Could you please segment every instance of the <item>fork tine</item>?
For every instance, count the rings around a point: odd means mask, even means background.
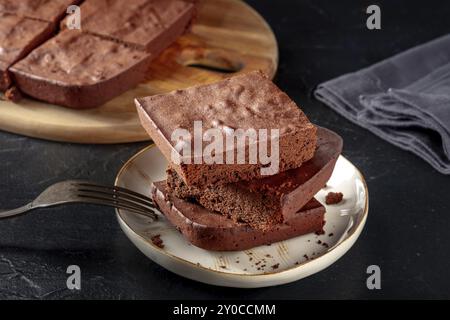
[[[83,189],[79,189],[77,192],[78,195],[85,196],[92,196],[98,198],[115,202],[122,203],[133,206],[146,209],[153,209],[156,207],[151,203],[143,202],[136,199],[127,197],[128,196],[119,195],[113,192],[107,192],[95,190]]]
[[[151,209],[144,208],[139,206],[135,206],[120,202],[109,199],[87,195],[79,195],[80,201],[84,203],[99,204],[126,210],[135,213],[149,217],[155,220],[157,219],[156,213]]]
[[[110,190],[91,187],[82,187],[78,189],[78,192],[85,193],[93,194],[94,195],[101,195],[106,197],[110,199],[127,201],[144,206],[153,208],[154,204],[152,202],[144,201],[140,199],[124,194]]]
[[[135,192],[129,189],[117,186],[110,186],[98,184],[96,184],[88,182],[79,182],[78,185],[83,186],[100,188],[105,189],[112,190],[128,194],[141,199],[145,201],[153,202],[154,201],[150,198],[140,193]]]
[[[99,199],[113,203],[121,204],[136,208],[136,209],[152,211],[155,207],[152,205],[143,205],[135,202],[120,198],[114,198],[107,194],[106,195],[98,192],[78,192],[77,196],[86,198],[87,197],[92,198]]]
[[[120,195],[127,199],[131,200],[147,205],[153,206],[153,200],[150,198],[143,195],[127,189],[115,186],[116,187],[107,186],[81,182],[82,183],[78,183],[80,191],[92,191],[90,190],[105,192],[112,194]]]
[[[83,181],[77,181],[73,184],[78,190],[77,192],[78,196],[85,198],[89,197],[90,198],[99,201],[106,201],[116,206],[120,205],[125,207],[125,209],[145,210],[145,212],[151,211],[155,215],[154,211],[155,207],[151,199],[143,195],[124,188],[99,185]]]

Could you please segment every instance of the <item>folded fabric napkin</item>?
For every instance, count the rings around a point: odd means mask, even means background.
[[[411,151],[432,165],[435,169],[444,174],[450,174],[450,35],[446,35],[382,61],[372,66],[353,73],[347,74],[319,85],[314,94],[316,98],[330,107],[343,116],[400,148]]]

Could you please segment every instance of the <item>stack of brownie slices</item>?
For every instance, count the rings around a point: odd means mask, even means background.
[[[327,183],[342,149],[342,139],[334,132],[313,125],[293,101],[261,72],[252,72],[212,84],[194,87],[165,94],[136,99],[136,104],[143,126],[169,162],[166,180],[152,183],[151,195],[155,203],[174,226],[193,244],[204,249],[225,251],[242,250],[265,244],[269,244],[312,232],[322,232],[324,224],[325,207],[313,197]],[[194,135],[194,121],[201,121],[204,130],[218,127],[225,135],[230,134],[229,129],[279,129],[279,172],[273,175],[262,175],[262,163],[229,164],[184,162],[173,161],[173,150],[179,151],[171,137],[174,130],[181,128]]]
[[[0,0],[0,91],[17,90],[39,100],[74,108],[86,108],[99,106],[135,86],[145,79],[151,61],[188,29],[195,14],[195,3],[191,0],[21,0]],[[64,18],[70,5],[80,5],[80,29],[68,29],[66,21],[73,21],[73,16]]]

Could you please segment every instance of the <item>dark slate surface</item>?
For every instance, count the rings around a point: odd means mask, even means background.
[[[316,298],[450,298],[450,266],[449,201],[450,177],[440,175],[417,157],[397,149],[344,119],[310,98],[310,92],[317,83],[364,66],[450,31],[450,7],[446,1],[376,1],[382,8],[382,31],[368,31],[365,27],[365,10],[371,1],[347,1],[323,0],[283,1],[253,0],[249,2],[267,19],[278,37],[280,48],[280,66],[276,81],[304,110],[315,123],[335,130],[345,138],[344,155],[357,165],[366,176],[370,192],[370,211],[368,223],[360,239],[346,255],[328,269],[301,281],[278,287],[251,290],[221,289],[184,279],[163,269],[143,256],[120,231],[112,209],[83,206],[74,206],[42,211],[17,219],[0,221],[0,298],[105,298],[109,299],[130,298],[148,299],[179,298],[293,299]],[[82,178],[112,184],[116,173],[124,162],[146,143],[106,146],[63,144],[38,140],[0,132],[0,207],[7,208],[22,205],[51,183],[65,179]],[[372,264],[380,265],[382,273],[382,290],[370,292],[366,287],[366,267]],[[66,290],[66,267],[72,264],[80,265],[82,272],[82,291]]]

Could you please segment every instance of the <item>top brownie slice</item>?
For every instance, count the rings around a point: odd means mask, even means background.
[[[125,43],[143,50],[151,51],[152,54],[156,55],[176,39],[179,35],[183,33],[189,25],[194,13],[194,4],[180,0],[86,0],[81,6],[81,26],[83,31]],[[63,21],[63,29],[65,24]]]
[[[34,48],[51,36],[53,30],[50,23],[27,18],[6,13],[0,13],[0,91],[4,91],[10,86],[12,82],[9,75],[8,69],[11,65],[25,56]]]
[[[225,164],[198,162],[193,159],[190,164],[187,160],[179,163],[172,158],[178,148],[176,141],[171,140],[173,132],[178,129],[184,129],[194,137],[194,122],[201,120],[203,131],[212,128],[218,129],[224,137],[231,134],[231,130],[264,129],[268,131],[269,138],[267,150],[271,150],[273,140],[270,131],[277,128],[279,132],[279,139],[278,170],[272,174],[298,167],[304,162],[312,158],[316,147],[316,128],[294,102],[261,72],[257,71],[238,76],[216,83],[194,87],[165,94],[136,99],[136,104],[143,126],[168,160],[187,185],[205,186],[217,183],[228,183],[243,180],[249,180],[263,176],[261,169],[266,166],[259,158],[256,163],[248,161],[244,163]],[[246,160],[249,160],[249,147],[247,139],[245,151]],[[257,143],[264,143],[258,135]],[[235,144],[232,152],[237,153]],[[203,142],[203,147],[209,143]]]
[[[79,3],[81,0],[0,0],[0,12],[12,13],[16,15],[45,21],[54,23],[58,21],[61,17],[65,15],[67,9],[70,5]]]

